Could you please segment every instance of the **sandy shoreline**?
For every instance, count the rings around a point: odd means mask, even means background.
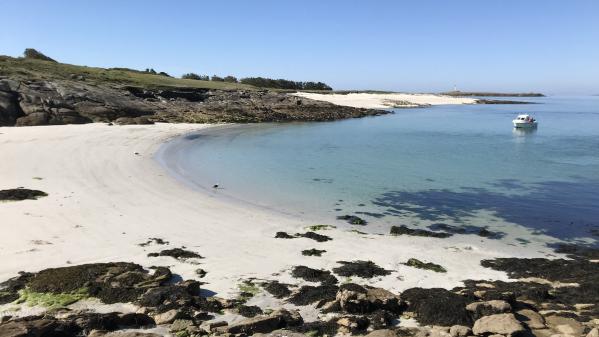
[[[412,107],[432,105],[467,104],[475,104],[477,99],[464,97],[454,97],[446,95],[426,94],[392,93],[388,94],[368,93],[332,94],[322,94],[302,92],[294,93],[294,95],[315,100],[324,101],[339,105],[359,108],[386,109],[398,106],[405,107]]]
[[[291,278],[288,271],[292,266],[305,265],[314,268],[330,268],[338,266],[337,261],[370,260],[387,269],[395,271],[391,275],[362,282],[399,292],[409,287],[455,287],[464,279],[508,279],[504,273],[481,267],[479,260],[503,256],[543,256],[541,252],[507,245],[496,240],[459,235],[444,239],[363,235],[341,230],[324,231],[333,241],[319,243],[305,238],[286,240],[273,238],[276,231],[305,232],[305,226],[314,225],[309,219],[295,219],[240,204],[227,203],[188,187],[167,174],[154,158],[155,153],[164,141],[183,134],[209,127],[205,125],[163,124],[136,126],[109,126],[102,124],[87,124],[43,127],[0,128],[0,189],[23,187],[45,191],[50,195],[42,199],[0,203],[0,226],[3,234],[0,238],[0,281],[14,276],[20,271],[35,271],[46,268],[93,262],[126,261],[138,263],[146,267],[158,265],[167,266],[185,279],[197,278],[195,270],[200,267],[208,272],[203,288],[225,297],[234,296],[241,280],[250,278],[283,280],[290,283],[301,284],[306,282]],[[147,257],[148,253],[181,246],[205,256],[198,264],[177,261],[169,257]],[[413,257],[443,265],[449,273],[443,274],[413,268],[400,264]],[[170,242],[169,246],[150,245],[146,247],[138,246],[152,237],[158,237]],[[302,256],[300,251],[311,248],[323,249],[328,251],[321,257]]]

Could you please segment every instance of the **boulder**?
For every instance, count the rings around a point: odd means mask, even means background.
[[[172,323],[175,319],[180,318],[181,314],[179,310],[175,309],[171,309],[163,313],[160,313],[153,316],[153,318],[156,324],[159,325]]]
[[[474,334],[479,335],[497,334],[506,335],[512,335],[524,331],[524,328],[520,322],[516,318],[513,314],[509,313],[505,313],[501,314],[496,314],[482,317],[475,322],[472,330]]]
[[[10,321],[6,323],[0,325],[0,336],[5,337],[18,337],[39,336],[43,336],[48,333],[53,331],[57,328],[57,324],[55,320],[43,319],[36,320],[28,320]]]
[[[101,330],[93,330],[87,337],[162,337],[162,335],[154,333],[147,332],[131,331],[114,331],[110,332]]]
[[[599,337],[599,328],[593,328],[587,335],[586,337]]]
[[[341,334],[353,334],[362,331],[366,330],[370,322],[366,318],[357,316],[349,316],[347,317],[342,317],[336,320],[336,324],[339,326],[337,331]]]
[[[178,332],[185,331],[190,332],[195,331],[199,331],[199,328],[197,328],[192,320],[184,319],[177,319],[172,322],[172,323],[170,327],[170,331],[173,332]]]
[[[574,318],[566,317],[555,315],[545,316],[546,325],[552,330],[559,334],[575,336],[581,336],[584,331],[584,326]]]
[[[399,336],[397,334],[394,330],[388,329],[378,329],[380,330],[375,330],[367,334],[366,337],[395,337]]]
[[[545,319],[538,313],[530,309],[524,309],[518,310],[515,314],[516,318],[525,324],[528,328],[533,329],[542,329],[546,328]]]
[[[505,301],[501,300],[491,300],[489,301],[479,302],[475,302],[471,303],[466,306],[466,310],[472,313],[473,317],[477,319],[484,316],[504,313],[511,312],[511,305]]]
[[[466,326],[460,325],[454,325],[450,327],[449,332],[451,336],[452,337],[464,337],[468,336],[472,334],[472,332],[471,328]]]
[[[301,333],[295,332],[289,330],[283,329],[278,329],[280,330],[275,330],[271,332],[267,333],[257,333],[252,336],[256,337],[306,337],[308,336]]]
[[[400,310],[400,301],[398,296],[382,288],[356,288],[350,289],[342,287],[337,293],[336,300],[339,304],[341,310],[349,313],[358,314],[364,314],[373,312],[380,309],[387,310],[398,314]],[[327,305],[332,307],[332,304]]]
[[[239,334],[243,333],[247,334],[260,333],[266,333],[283,328],[297,326],[302,324],[303,320],[298,311],[290,311],[283,309],[275,311],[269,315],[264,315],[253,317],[225,327],[216,328],[216,331],[221,332],[235,334]]]
[[[34,112],[30,113],[25,116],[21,117],[16,120],[16,126],[31,126],[48,125],[50,120],[50,116],[48,112],[42,111]]]

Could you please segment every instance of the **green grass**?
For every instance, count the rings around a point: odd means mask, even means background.
[[[308,226],[305,228],[306,230],[315,231],[326,230],[335,229],[336,227],[337,226],[329,225],[324,225],[320,224],[322,225],[316,225]]]
[[[30,79],[71,79],[71,75],[82,76],[85,78],[85,82],[98,83],[109,83],[131,85],[149,88],[172,87],[181,87],[215,89],[234,89],[257,90],[258,88],[248,85],[238,83],[218,82],[173,78],[165,76],[146,73],[138,71],[122,69],[106,69],[102,68],[73,65],[33,59],[18,58],[14,58],[6,56],[0,56],[0,75],[15,77],[21,76]]]
[[[49,309],[62,308],[78,301],[89,297],[88,291],[86,288],[82,288],[77,291],[72,293],[62,293],[58,294],[48,293],[42,293],[34,292],[28,289],[23,289],[19,291],[20,298],[15,302],[19,304],[24,303],[30,306],[41,306]]]

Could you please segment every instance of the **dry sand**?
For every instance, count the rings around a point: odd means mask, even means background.
[[[279,279],[298,284],[302,282],[289,278],[289,268],[298,265],[329,269],[338,265],[335,261],[370,260],[394,272],[389,276],[367,280],[353,278],[352,282],[365,283],[398,291],[415,286],[428,287],[455,287],[464,279],[507,279],[504,273],[482,268],[479,263],[481,259],[515,255],[522,257],[540,255],[535,249],[514,247],[496,240],[460,235],[445,239],[438,239],[401,236],[362,235],[349,231],[337,229],[323,231],[332,241],[320,243],[304,238],[290,239],[274,239],[276,231],[303,232],[305,226],[313,225],[309,218],[293,218],[240,203],[231,203],[190,188],[167,174],[153,156],[162,142],[179,135],[209,126],[204,125],[164,124],[137,126],[109,126],[102,124],[8,128],[0,128],[0,189],[23,187],[46,191],[49,196],[34,200],[0,203],[0,281],[14,276],[20,271],[35,271],[46,268],[94,262],[125,261],[135,262],[147,267],[158,265],[168,266],[184,278],[196,278],[195,269],[201,268],[207,271],[203,287],[223,297],[234,296],[241,280],[249,278]],[[147,257],[147,253],[183,246],[206,257],[202,260],[182,262],[169,257]],[[442,265],[449,271],[445,274],[412,268],[401,264],[412,257]],[[169,246],[151,245],[143,247],[138,245],[152,236],[171,242]],[[300,251],[312,248],[327,250],[322,257],[303,257]]]
[[[339,105],[361,108],[384,109],[396,107],[411,107],[431,105],[462,104],[475,104],[476,100],[472,98],[455,97],[443,95],[427,94],[392,93],[388,94],[366,93],[332,94],[321,94],[313,93],[299,92],[294,95],[320,101],[324,101]]]

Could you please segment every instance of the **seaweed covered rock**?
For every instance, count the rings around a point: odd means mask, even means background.
[[[320,234],[310,231],[309,231],[305,233],[300,233],[296,234],[297,237],[301,237],[311,239],[318,242],[324,242],[332,240],[332,238],[328,236]]]
[[[401,312],[402,306],[399,296],[396,295],[382,288],[364,288],[356,285],[352,287],[341,287],[336,296],[336,300],[339,304],[340,309],[345,312],[353,314],[365,314],[374,312],[378,310],[383,310],[397,314]]]
[[[295,236],[293,236],[285,232],[281,231],[277,232],[276,231],[275,238],[288,239],[292,239],[297,237]]]
[[[150,274],[139,265],[131,263],[118,262],[116,263],[106,263],[88,264],[58,268],[45,269],[32,276],[26,285],[28,289],[40,293],[50,293],[59,294],[85,291],[90,296],[97,297],[105,303],[128,302],[135,301],[147,289],[160,286],[171,279],[171,272],[166,268],[157,268],[154,274]]]
[[[288,301],[293,304],[301,306],[302,305],[308,305],[314,303],[318,303],[322,305],[333,300],[335,300],[338,288],[337,286],[329,284],[326,284],[318,286],[303,286],[292,294]]]
[[[264,282],[262,285],[263,289],[272,295],[276,298],[281,299],[287,297],[292,293],[289,289],[289,285],[281,283],[277,281],[270,281],[268,282]]]
[[[0,201],[14,201],[31,200],[35,200],[41,197],[47,196],[48,194],[42,191],[22,188],[12,189],[0,190]]]
[[[339,261],[337,262],[343,266],[333,268],[333,272],[341,276],[348,277],[355,276],[365,278],[371,278],[377,276],[385,276],[391,274],[391,271],[383,269],[371,261],[356,260],[351,262],[345,261]]]
[[[501,300],[490,300],[492,301],[479,302],[475,302],[471,303],[466,306],[466,310],[472,313],[472,315],[475,319],[478,318],[489,315],[511,312],[511,306],[508,302]]]
[[[452,326],[457,325],[472,326],[472,318],[466,309],[468,302],[467,298],[442,288],[422,289],[424,288],[410,288],[401,293],[401,298],[408,303],[407,310],[415,313],[417,321],[421,324],[426,325]]]
[[[363,225],[361,226],[367,225],[367,221],[357,216],[353,215],[344,215],[340,216],[337,216],[338,221],[339,220],[343,220],[352,225]]]
[[[410,228],[404,225],[400,226],[392,226],[390,230],[390,235],[403,235],[416,236],[425,237],[442,238],[446,238],[454,235],[450,233],[429,231],[422,229],[416,229]]]
[[[310,249],[308,250],[304,250],[302,251],[302,255],[307,256],[319,256],[317,257],[323,256],[321,255],[327,251],[325,250],[314,249]]]
[[[322,284],[335,284],[339,281],[331,273],[330,271],[324,270],[315,269],[304,266],[297,266],[293,268],[291,273],[293,277],[303,279],[310,282],[319,282]]]
[[[175,259],[184,261],[185,260],[194,258],[199,259],[200,259],[204,258],[200,255],[194,252],[181,248],[174,248],[172,249],[168,249],[155,253],[149,253],[148,256],[150,257],[167,256],[175,258]]]
[[[440,265],[434,263],[428,262],[424,262],[414,258],[410,258],[405,264],[404,262],[405,265],[416,268],[421,269],[429,270],[440,273],[446,273],[447,271],[445,268]]]

